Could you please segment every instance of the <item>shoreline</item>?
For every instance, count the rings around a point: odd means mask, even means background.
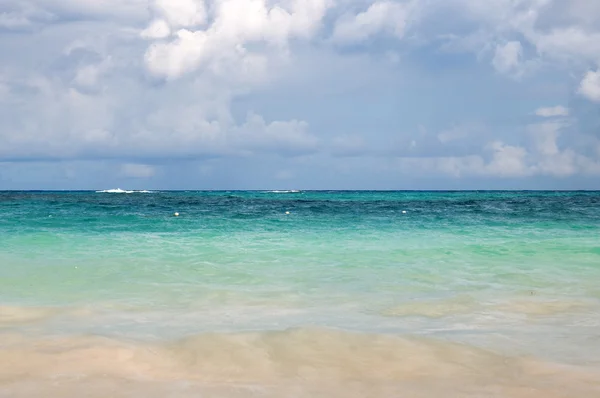
[[[225,397],[259,396],[294,391],[298,397],[307,397],[320,392],[342,397],[355,391],[350,384],[367,394],[385,390],[415,394],[410,396],[434,397],[436,392],[456,393],[462,396],[517,397],[567,397],[568,393],[578,397],[593,397],[600,393],[600,367],[566,366],[529,357],[509,357],[475,347],[430,338],[358,333],[324,328],[296,328],[281,331],[235,333],[205,333],[171,341],[144,342],[95,336],[65,336],[45,337],[3,333],[0,345],[0,362],[7,365],[0,373],[0,396],[22,397],[54,390],[53,397],[75,397],[88,386],[97,385],[86,393],[86,397],[100,397],[107,389],[123,396],[132,393],[151,396],[159,389],[179,397],[202,393],[218,392]]]

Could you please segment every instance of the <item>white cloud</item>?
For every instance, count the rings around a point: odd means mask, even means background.
[[[487,162],[482,155],[399,158],[399,164],[402,170],[410,170],[412,174],[428,175],[445,174],[455,178],[470,177],[487,177],[512,179],[544,175],[561,178],[578,175],[600,176],[600,160],[585,156],[576,152],[572,148],[560,149],[556,141],[565,125],[558,122],[541,123],[529,126],[528,132],[533,140],[533,147],[529,150],[523,146],[509,145],[499,141],[490,142],[485,149],[492,154]]]
[[[532,138],[534,147],[537,151],[539,153],[544,156],[551,156],[559,154],[559,150],[556,141],[560,134],[561,130],[565,124],[559,121],[554,122],[550,122],[538,123],[528,126],[528,132]]]
[[[485,60],[484,67],[512,76],[521,76],[532,62],[554,66],[553,72],[583,76],[578,93],[593,101],[600,101],[600,71],[589,71],[590,65],[600,65],[600,16],[596,2],[545,0],[352,1],[314,0],[52,0],[5,0],[0,8],[0,29],[19,30],[19,34],[4,35],[0,40],[8,71],[0,81],[0,118],[0,158],[117,158],[116,163],[125,162],[123,174],[151,175],[146,160],[155,157],[188,158],[266,154],[299,155],[320,151],[324,142],[333,157],[387,158],[400,154],[429,157],[409,161],[430,171],[459,177],[480,176],[511,178],[539,175],[564,176],[597,172],[599,162],[575,141],[578,133],[568,134],[562,117],[578,118],[578,110],[559,106],[538,108],[534,113],[549,122],[530,126],[516,125],[490,132],[461,128],[442,130],[432,126],[439,122],[462,126],[464,114],[449,115],[452,110],[440,109],[427,128],[441,133],[411,138],[378,131],[379,126],[393,130],[383,108],[366,108],[363,121],[383,115],[380,125],[360,135],[335,136],[331,114],[340,110],[335,100],[349,93],[373,94],[374,79],[377,62],[385,61],[398,77],[413,76],[405,65],[426,66],[419,76],[426,76],[438,42],[455,51],[472,51]],[[283,90],[275,77],[285,69],[288,77],[315,88],[315,97],[333,98],[326,107],[316,110],[296,109],[294,93],[290,92],[290,104],[271,106],[270,91]],[[398,130],[408,131],[419,123],[430,123],[406,102],[399,101]],[[371,54],[372,46],[359,46],[350,53],[333,44],[363,44],[383,38],[403,40],[392,49],[375,46],[380,58]],[[385,91],[387,104],[419,92],[418,83],[407,82],[410,93]],[[447,82],[457,76],[451,66],[447,80],[435,76],[430,85],[441,83],[438,90],[448,90]],[[527,90],[527,104],[533,98],[560,103],[565,99],[541,97]],[[505,117],[507,112],[485,111],[482,118]],[[308,123],[315,114],[318,121],[310,126],[324,126],[321,131],[311,131]],[[18,51],[24,43],[38,46],[36,51]],[[349,131],[346,119],[342,115],[339,130]],[[306,75],[301,65],[316,64]],[[254,108],[268,117],[252,113],[239,117]],[[465,108],[474,107],[465,93]],[[349,109],[361,110],[358,99]],[[338,61],[337,70],[324,59]],[[248,95],[260,87],[257,98]]]
[[[496,46],[495,54],[492,63],[494,67],[498,72],[506,74],[518,72],[523,54],[523,49],[521,43],[518,41],[511,41],[504,44]]]
[[[450,129],[445,130],[441,132],[437,135],[438,139],[441,143],[446,143],[458,140],[461,140],[467,137],[470,133],[469,128],[464,126],[458,126]]]
[[[16,117],[6,120],[0,130],[0,158],[107,158],[116,157],[125,158],[190,157],[203,155],[218,156],[239,156],[258,153],[275,153],[294,155],[317,151],[318,140],[308,130],[308,123],[299,120],[266,122],[260,115],[250,113],[244,122],[236,123],[229,110],[230,98],[216,99],[203,83],[192,84],[190,90],[185,90],[183,96],[134,85],[125,88],[116,83],[108,84],[100,94],[88,93],[62,86],[60,82],[39,77],[26,83],[31,95],[26,101],[19,102],[14,110]],[[209,98],[202,100],[193,98],[195,91],[204,89]],[[172,86],[176,93],[190,86],[187,82],[181,82]],[[163,95],[170,95],[170,101],[164,102]],[[29,118],[24,115],[36,115]]]
[[[493,152],[491,161],[486,165],[485,170],[486,174],[502,177],[523,177],[531,174],[531,171],[527,163],[527,158],[528,154],[526,149],[522,147],[507,145],[499,141],[497,141],[490,144],[488,148]]]
[[[15,29],[24,27],[28,27],[32,22],[25,16],[20,14],[4,12],[5,13],[0,13],[0,28]]]
[[[29,29],[37,23],[48,23],[56,18],[54,14],[42,8],[34,2],[10,0],[5,0],[5,4],[0,5],[0,29],[16,30]]]
[[[600,32],[587,32],[579,26],[571,26],[565,28],[557,27],[547,32],[532,31],[528,36],[531,41],[536,47],[538,52],[542,55],[567,62],[572,62],[573,60],[588,61],[600,61]]]
[[[580,171],[577,162],[580,159],[588,159],[578,155],[573,150],[566,150],[562,152],[557,152],[549,156],[543,158],[534,166],[536,174],[547,175],[558,177],[567,177],[575,174]]]
[[[534,171],[526,161],[528,154],[525,148],[507,145],[498,141],[489,144],[488,148],[492,153],[492,157],[487,163],[482,155],[432,157],[430,158],[399,158],[401,168],[406,171],[410,170],[410,174],[415,175],[434,175],[439,174],[448,175],[457,178],[470,177],[521,178],[533,175]]]
[[[582,155],[577,155],[576,162],[578,167],[584,175],[600,176],[600,160],[595,160],[588,157],[580,156]]]
[[[86,1],[76,0],[31,0],[30,2],[40,8],[59,16],[62,15],[78,16],[83,19],[93,19],[98,18],[115,19],[120,19],[124,21],[140,21],[147,16],[147,12],[148,0],[90,0]]]
[[[173,28],[184,28],[198,26],[206,23],[207,17],[207,13],[205,4],[203,0],[153,0],[153,8],[155,12],[164,18],[166,22]]]
[[[297,154],[308,153],[316,151],[318,142],[317,138],[308,133],[308,125],[306,122],[294,120],[285,122],[277,121],[266,123],[263,117],[254,113],[250,113],[247,117],[246,122],[242,125],[233,129],[229,138],[230,143],[234,143],[238,147],[252,150],[282,152],[288,154]]]
[[[100,71],[97,65],[88,65],[78,70],[76,76],[74,80],[76,84],[84,87],[88,87],[95,86],[97,83]]]
[[[150,23],[150,24],[146,29],[141,32],[141,37],[149,39],[163,39],[171,35],[171,29],[169,25],[165,20],[161,19],[156,19]]]
[[[333,34],[333,40],[337,42],[344,43],[360,42],[378,34],[383,33],[391,35],[397,38],[401,38],[404,36],[409,14],[409,5],[390,1],[377,1],[370,5],[366,11],[356,14],[346,14],[339,18],[335,26]]]
[[[98,64],[93,64],[85,65],[79,68],[76,72],[75,77],[73,81],[75,85],[81,88],[86,89],[93,89],[98,85],[100,80],[105,73],[110,69],[111,65],[111,58],[109,57]]]
[[[432,160],[427,161],[427,163],[433,163],[433,171],[438,171],[451,176],[458,178],[465,176],[470,176],[482,174],[485,174],[485,162],[481,156],[473,155],[474,156],[454,157],[449,157],[435,158]],[[430,164],[429,166],[430,170],[432,168]]]
[[[121,170],[121,174],[126,177],[141,178],[149,178],[154,176],[156,172],[155,167],[149,165],[143,164],[134,164],[128,163],[122,165]]]
[[[599,173],[600,169],[596,167],[597,162],[591,158],[579,154],[570,148],[561,149],[557,141],[568,124],[563,118],[549,122],[545,122],[533,124],[528,127],[527,131],[532,139],[532,148],[534,152],[531,158],[531,166],[532,172],[536,175],[547,175],[555,177],[566,177],[577,174],[589,174],[593,175]]]
[[[565,117],[569,115],[569,109],[563,106],[557,106],[553,107],[544,107],[538,108],[535,112],[536,115],[542,117]]]
[[[41,24],[56,23],[64,19],[72,22],[81,20],[96,21],[101,19],[114,21],[141,22],[147,15],[148,0],[89,0],[85,1],[79,0],[3,0],[0,6],[0,27],[15,28],[31,27]]]
[[[401,170],[413,176],[418,175],[435,175],[442,174],[455,178],[484,177],[510,179],[530,177],[543,175],[562,178],[578,174],[593,176],[600,176],[600,162],[576,153],[570,149],[551,157],[542,158],[534,162],[527,161],[528,153],[524,148],[509,146],[499,144],[503,147],[498,147],[492,150],[497,151],[490,162],[486,163],[483,157],[478,155],[455,157],[417,158],[400,158],[398,164]]]
[[[210,43],[205,33],[201,31],[197,32],[193,32],[186,30],[182,30],[176,33],[176,39],[168,43],[162,42],[158,42],[152,45],[148,50],[145,57],[148,69],[155,75],[176,78],[195,69],[206,60],[210,58],[217,51],[219,47],[210,45],[217,43]]]
[[[419,3],[426,11],[422,12],[426,16],[436,15],[440,20],[449,15],[453,15],[453,19],[444,19],[444,27],[449,25],[452,29],[440,32],[434,29],[435,34],[429,40],[444,39],[443,48],[458,51],[474,52],[480,56],[490,56],[493,65],[499,72],[511,74],[522,73],[524,67],[541,66],[581,68],[588,64],[600,64],[600,3],[581,0],[562,1],[558,0],[491,0],[483,2],[468,0],[447,0],[442,7],[442,2],[436,3],[438,7],[434,7],[431,3]],[[527,60],[524,53],[524,48],[528,48]],[[443,14],[437,15],[435,10],[442,10]],[[506,44],[493,45],[498,42]]]
[[[587,73],[581,82],[579,88],[579,93],[590,100],[596,102],[600,102],[600,68],[599,70],[586,72]]]
[[[312,37],[320,25],[330,3],[326,0],[296,0],[272,4],[264,0],[222,0],[215,3],[213,7],[214,18],[210,26],[202,30],[179,29],[176,33],[174,39],[168,42],[157,42],[151,45],[146,54],[146,63],[149,70],[156,75],[174,79],[203,67],[210,69],[212,73],[251,76],[257,74],[263,76],[270,59],[286,53],[279,51],[269,51],[269,47],[286,48],[290,39],[308,39]],[[172,18],[167,20],[173,29],[178,26],[191,26],[190,20],[183,24],[181,18],[174,22]],[[264,43],[268,48],[250,50],[248,45],[252,43]],[[166,29],[159,29],[161,34],[155,34],[155,37],[164,37]],[[148,28],[143,34],[148,37],[150,32]]]
[[[204,2],[192,0],[157,0],[152,3],[149,28],[137,32],[138,37],[155,40],[146,50],[145,65],[155,75],[169,78],[169,82],[155,86],[140,78],[144,59],[139,51],[145,42],[131,37],[130,21],[121,20],[122,25],[107,25],[108,32],[99,40],[93,23],[80,34],[69,34],[49,42],[52,47],[44,49],[44,54],[32,53],[42,61],[60,64],[60,75],[14,69],[1,91],[6,94],[17,86],[23,93],[20,101],[2,112],[13,115],[0,129],[0,158],[60,159],[65,158],[131,158],[217,156],[240,156],[259,153],[278,153],[290,156],[317,151],[318,139],[309,132],[308,124],[300,120],[267,120],[251,112],[245,120],[236,121],[231,110],[232,100],[268,78],[268,67],[277,67],[282,54],[280,46],[287,47],[290,39],[309,39],[316,32],[329,5],[327,0],[294,0],[275,3],[264,0],[219,0],[212,4],[210,22]],[[112,0],[100,0],[92,4],[78,4],[72,1],[38,0],[35,5],[47,10],[105,16],[111,6],[124,17],[137,12],[147,12],[147,4],[132,0],[117,4]],[[58,25],[48,32],[67,28]],[[177,79],[188,73],[187,79]]]
[[[488,144],[486,149],[492,153],[491,158],[487,164],[480,155],[457,157],[435,158],[426,161],[434,165],[434,169],[455,177],[474,175],[507,178],[519,178],[540,175],[545,175],[555,177],[568,177],[576,174],[593,175],[600,175],[600,163],[592,158],[581,155],[569,148],[563,149],[559,148],[557,141],[563,129],[567,126],[564,121],[558,121],[539,123],[528,126],[527,132],[531,136],[533,145],[530,150],[521,146],[508,145],[500,141],[495,141]]]

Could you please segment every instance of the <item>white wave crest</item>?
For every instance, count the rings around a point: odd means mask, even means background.
[[[119,188],[115,188],[117,189],[113,189],[96,191],[96,193],[123,193],[127,194],[138,193],[153,193],[153,191],[143,190],[123,190]]]

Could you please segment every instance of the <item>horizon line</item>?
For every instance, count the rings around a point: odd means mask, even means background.
[[[123,192],[143,193],[143,191],[150,192],[254,192],[273,193],[278,192],[291,193],[314,192],[600,192],[600,188],[596,189],[280,189],[183,189],[160,189],[124,189]],[[79,192],[102,193],[112,193],[105,189],[0,189],[0,192]]]

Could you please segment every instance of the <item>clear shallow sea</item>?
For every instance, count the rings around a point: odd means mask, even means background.
[[[442,397],[600,397],[600,192],[229,192],[0,192],[0,397],[54,396],[59,397]]]

